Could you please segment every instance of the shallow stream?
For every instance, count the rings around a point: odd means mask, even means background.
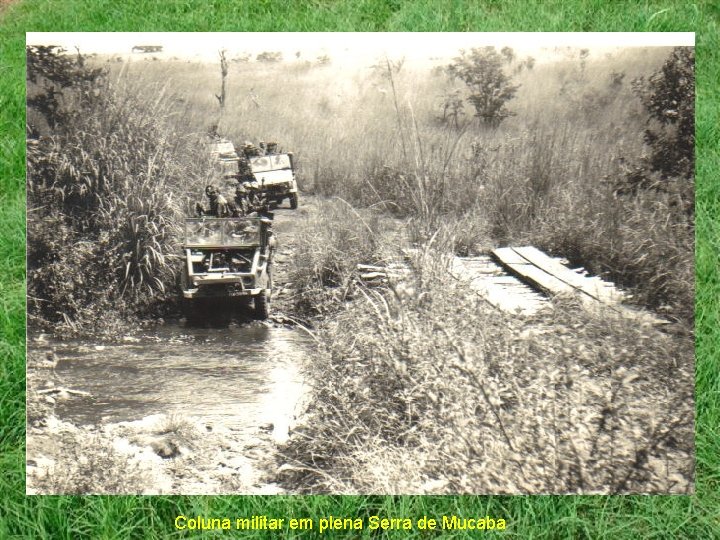
[[[126,336],[118,344],[95,344],[84,341],[55,342],[51,341],[31,342],[31,349],[49,351],[53,348],[57,356],[56,372],[61,386],[89,394],[58,402],[54,412],[60,419],[82,426],[138,420],[153,414],[175,414],[194,417],[213,425],[221,425],[238,432],[250,434],[263,424],[288,423],[303,392],[301,367],[312,347],[312,340],[301,330],[255,324],[200,328],[177,322],[167,324],[142,336]]]

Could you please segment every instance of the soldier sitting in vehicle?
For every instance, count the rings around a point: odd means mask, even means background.
[[[257,146],[250,141],[246,141],[243,146],[242,150],[244,154],[247,158],[259,156],[264,155],[264,150],[258,146]]]
[[[252,168],[248,159],[244,154],[239,154],[238,165],[238,171],[237,178],[240,183],[243,183],[256,181]]]
[[[238,183],[235,193],[234,202],[231,209],[233,217],[241,217],[247,215],[252,211],[248,191],[243,183]]]
[[[212,185],[208,185],[205,190],[205,192],[209,200],[209,209],[206,210],[200,203],[196,203],[196,212],[199,217],[207,215],[220,218],[223,217],[228,217],[230,214],[227,201],[224,196],[220,193],[216,187]]]

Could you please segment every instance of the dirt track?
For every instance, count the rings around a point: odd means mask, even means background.
[[[279,208],[274,210],[274,223],[273,227],[277,237],[278,245],[274,258],[273,280],[274,284],[271,313],[271,319],[281,323],[286,322],[286,316],[291,314],[292,308],[290,304],[294,291],[290,276],[297,243],[297,229],[296,225],[299,220],[317,211],[317,203],[315,197],[301,196],[298,210],[290,210],[287,201]]]

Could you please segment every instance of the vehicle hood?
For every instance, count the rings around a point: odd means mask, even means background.
[[[266,185],[291,182],[293,179],[293,171],[289,169],[285,169],[281,170],[277,170],[255,173],[255,177],[259,183],[263,184],[263,180]]]

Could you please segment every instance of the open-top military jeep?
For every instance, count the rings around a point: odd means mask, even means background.
[[[296,209],[298,205],[298,190],[294,172],[293,153],[280,153],[249,157],[249,161],[252,171],[262,191],[266,194],[268,200],[274,200],[278,205],[288,198],[292,209]]]
[[[184,258],[180,281],[186,315],[192,315],[193,303],[198,299],[253,298],[255,318],[264,319],[268,318],[272,284],[272,258],[276,241],[271,230],[272,222],[270,218],[262,217],[221,218],[207,217],[185,219]]]

